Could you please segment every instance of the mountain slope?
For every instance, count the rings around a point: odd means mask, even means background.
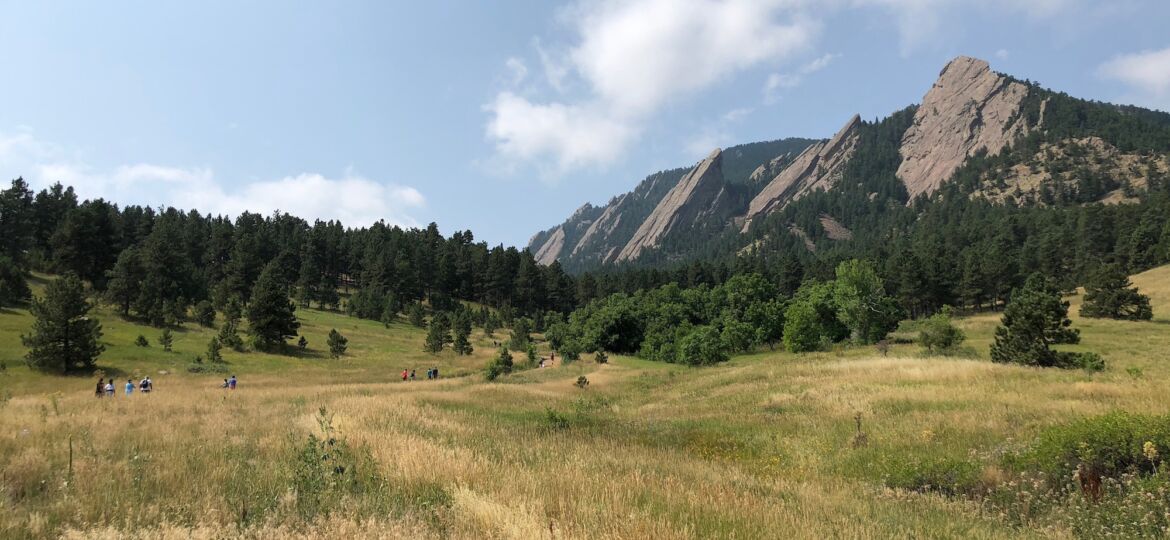
[[[751,172],[730,169],[729,150],[723,153],[722,180],[704,174],[701,181],[675,171],[645,180],[633,193],[613,199],[578,242],[571,233],[585,225],[575,217],[534,237],[529,247],[544,262],[560,260],[567,270],[578,272],[616,263],[653,266],[703,258],[797,250],[821,252],[820,247],[853,244],[868,250],[886,241],[913,220],[921,201],[938,200],[944,191],[953,190],[949,196],[1015,206],[1137,202],[1139,195],[1170,176],[1170,114],[1076,99],[994,71],[986,61],[959,56],[947,64],[918,104],[871,123],[854,116],[830,140],[810,141],[798,149],[747,145],[755,152]],[[632,196],[641,203],[635,212],[626,207]]]

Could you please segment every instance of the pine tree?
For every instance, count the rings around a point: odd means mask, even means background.
[[[408,315],[410,323],[414,326],[421,328],[425,326],[425,312],[421,304],[417,302],[413,302],[408,310]]]
[[[34,224],[33,193],[22,178],[17,178],[12,181],[10,188],[0,192],[0,232],[0,255],[6,256],[21,268],[27,268],[27,253],[34,241]]]
[[[162,346],[164,351],[168,352],[172,352],[173,339],[173,335],[170,329],[168,328],[163,330],[158,339],[159,345]]]
[[[214,337],[209,341],[207,355],[208,361],[212,363],[223,363],[223,360],[221,352],[222,346],[218,338]]]
[[[511,339],[510,337],[510,348],[514,350],[526,350],[529,345],[533,322],[526,317],[518,317],[513,320]]]
[[[996,328],[994,342],[990,349],[992,362],[1048,367],[1070,367],[1069,357],[1053,351],[1050,347],[1055,344],[1079,342],[1079,332],[1071,327],[1071,322],[1067,315],[1069,303],[1062,300],[1056,286],[1048,279],[1036,274],[1029,278],[1023,288],[1014,291],[1003,315],[1001,326]]]
[[[225,312],[225,320],[217,337],[221,344],[238,352],[243,352],[244,348],[243,340],[241,338],[238,331],[239,325],[239,319],[238,310],[234,311],[230,310]]]
[[[31,292],[27,284],[24,272],[8,257],[0,254],[0,307],[16,305],[31,298]]]
[[[194,308],[195,320],[199,325],[208,328],[214,327],[216,312],[210,301],[204,300],[196,304]]]
[[[66,275],[48,284],[43,298],[33,300],[30,311],[35,318],[31,334],[21,336],[22,343],[30,349],[26,356],[29,365],[39,369],[59,371],[65,373],[75,369],[92,368],[98,356],[105,350],[100,342],[102,329],[99,321],[88,316],[91,306],[85,296],[81,280],[73,274]]]
[[[1149,297],[1140,293],[1138,289],[1132,285],[1127,274],[1118,265],[1108,264],[1102,266],[1095,274],[1086,288],[1083,305],[1080,310],[1080,316],[1092,318],[1106,318],[1126,320],[1148,320],[1152,318],[1152,310]]]
[[[336,359],[343,355],[347,348],[348,340],[335,329],[332,329],[328,336],[327,341],[331,357]]]
[[[256,281],[247,310],[250,332],[258,349],[265,350],[273,350],[283,345],[287,339],[296,336],[300,324],[295,315],[295,305],[288,296],[288,288],[282,279],[282,270],[275,261],[267,266]]]
[[[445,344],[450,341],[450,326],[447,316],[443,313],[435,313],[431,320],[424,345],[424,350],[433,354],[441,352]]]
[[[461,311],[455,318],[453,327],[454,335],[453,348],[458,355],[469,355],[473,352],[473,348],[470,343],[469,338],[471,331],[471,324],[470,315],[465,311]]]

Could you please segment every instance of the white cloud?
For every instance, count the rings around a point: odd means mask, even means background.
[[[592,164],[606,164],[612,161],[638,133],[638,128],[625,119],[611,116],[608,111],[592,105],[571,105],[560,103],[539,104],[509,92],[502,92],[487,108],[493,115],[487,126],[487,134],[496,141],[497,152],[506,159],[529,161],[551,155],[556,165],[556,171],[548,171],[553,174]]]
[[[1006,49],[999,49],[993,54],[999,59],[1006,59],[1010,56],[1010,52]]]
[[[1166,49],[1119,55],[1101,65],[1098,69],[1098,74],[1106,78],[1119,81],[1129,86],[1134,93],[1133,99],[1159,107],[1170,108],[1170,46]]]
[[[237,215],[244,211],[268,214],[278,210],[307,219],[336,219],[348,226],[366,226],[378,220],[405,226],[418,226],[417,221],[410,215],[411,211],[426,206],[425,197],[412,187],[380,183],[349,171],[338,178],[329,178],[317,173],[305,173],[276,179],[234,184],[219,180],[212,169],[173,167],[147,163],[124,165],[106,169],[93,167],[78,159],[67,156],[58,146],[40,141],[27,132],[11,136],[0,133],[0,170],[12,175],[22,174],[36,190],[57,182],[74,187],[80,198],[102,198],[125,205],[168,206],[214,214]]]
[[[549,86],[562,94],[571,79],[583,83],[584,95],[537,102],[508,91],[500,92],[486,109],[490,114],[485,133],[495,144],[498,157],[515,162],[552,161],[554,174],[582,167],[612,163],[638,137],[644,124],[667,103],[695,94],[736,73],[765,63],[782,61],[807,48],[819,30],[819,24],[795,12],[803,0],[638,0],[623,2],[601,0],[575,5],[568,17],[575,42],[557,56],[535,41]]]
[[[840,56],[839,54],[826,53],[799,67],[795,73],[771,73],[765,82],[763,90],[765,103],[771,104],[777,101],[781,90],[795,87],[801,84],[805,77],[823,69],[829,65],[832,61]]]

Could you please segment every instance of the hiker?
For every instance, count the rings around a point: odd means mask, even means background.
[[[134,389],[134,384],[132,379],[128,379],[125,388],[125,395],[128,397],[133,393]]]
[[[228,382],[228,387],[231,391],[232,390],[236,389],[237,383],[237,379],[235,375],[232,375]]]
[[[404,369],[401,374],[403,382],[407,381],[409,375],[408,370]]]
[[[433,368],[433,377],[434,379],[438,379],[439,377],[439,370],[436,365],[436,367]]]
[[[111,377],[108,382],[105,386],[105,391],[108,397],[114,397],[115,392],[114,381],[113,377]]]
[[[104,379],[99,378],[96,388],[95,393],[96,398],[102,398],[105,392],[105,388],[103,383]]]
[[[229,382],[227,378],[225,378],[222,383],[221,388],[226,389],[229,387]]]
[[[414,381],[416,378],[416,374],[415,369],[411,369],[410,372],[409,376],[411,381]]]
[[[147,378],[144,377],[140,382],[139,385],[139,390],[144,393],[150,392],[149,391]]]
[[[145,378],[146,382],[146,389],[145,391],[149,393],[153,390],[153,382],[149,376]]]

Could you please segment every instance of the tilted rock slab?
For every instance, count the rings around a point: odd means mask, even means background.
[[[968,57],[958,57],[947,64],[917,110],[912,126],[904,134],[900,149],[903,160],[896,174],[904,183],[911,197],[933,193],[968,158],[984,148],[992,155],[996,155],[1027,129],[1023,121],[1013,121],[1028,90],[1026,86],[993,72],[986,61]]]
[[[693,226],[709,218],[722,219],[725,213],[730,210],[731,201],[725,189],[722,171],[722,153],[720,149],[716,149],[682,178],[665,196],[614,259],[617,263],[636,259],[644,250],[658,246],[662,238],[678,228]]]
[[[550,265],[557,260],[564,246],[565,238],[564,225],[557,227],[553,233],[534,254],[536,262],[543,265]]]
[[[844,167],[855,150],[859,136],[858,132],[861,122],[859,115],[855,115],[832,139],[816,143],[806,149],[789,165],[776,175],[750,203],[741,232],[747,232],[754,219],[781,208],[787,204],[816,189],[830,189],[843,174]]]

